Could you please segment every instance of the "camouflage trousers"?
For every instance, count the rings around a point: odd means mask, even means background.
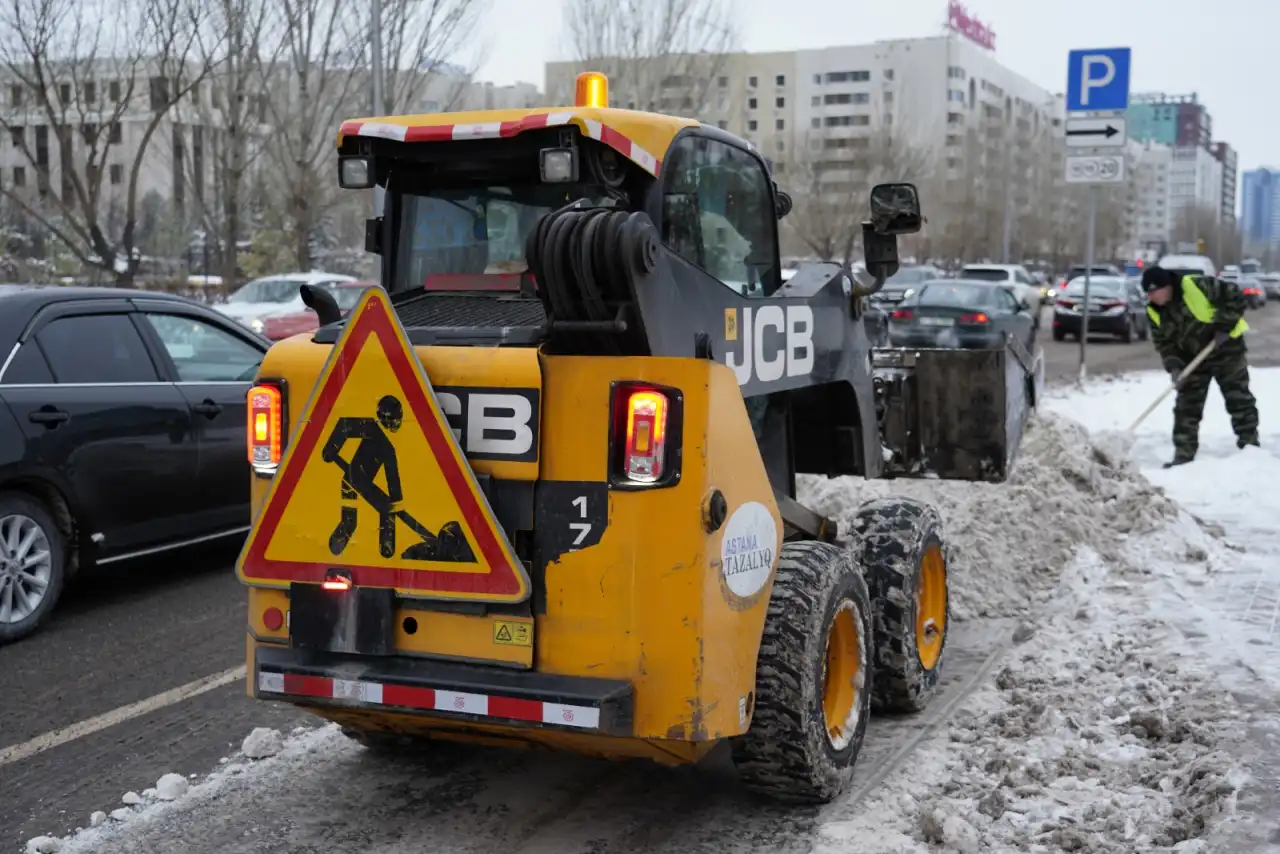
[[[1194,458],[1198,449],[1198,432],[1211,381],[1216,382],[1223,399],[1240,447],[1250,444],[1258,444],[1259,417],[1255,398],[1249,388],[1249,376],[1246,354],[1243,347],[1232,348],[1210,357],[1185,379],[1178,391],[1174,409],[1173,442],[1176,460],[1189,460]]]

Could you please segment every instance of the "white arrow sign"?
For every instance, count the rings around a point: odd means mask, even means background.
[[[1123,147],[1128,139],[1126,118],[1121,117],[1113,118],[1069,118],[1066,123],[1065,137],[1067,146],[1075,148],[1100,148]]]
[[[1069,184],[1119,184],[1125,181],[1125,161],[1123,156],[1115,155],[1071,155],[1066,158],[1065,181]]]

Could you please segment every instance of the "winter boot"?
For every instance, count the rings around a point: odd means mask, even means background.
[[[1194,457],[1176,456],[1170,461],[1162,464],[1163,468],[1167,469],[1189,463],[1193,461]]]
[[[1238,437],[1237,442],[1238,448],[1243,449],[1248,446],[1260,447],[1260,443],[1256,433],[1250,433]]]

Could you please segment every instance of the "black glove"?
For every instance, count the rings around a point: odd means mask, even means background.
[[[1186,366],[1181,361],[1174,359],[1169,359],[1164,362],[1164,368],[1169,375],[1172,383],[1176,386],[1178,384],[1179,376]]]
[[[1220,348],[1230,340],[1230,336],[1229,332],[1223,331],[1216,331],[1213,340],[1216,349]]]

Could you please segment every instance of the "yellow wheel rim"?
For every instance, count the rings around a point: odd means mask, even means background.
[[[945,562],[940,547],[934,545],[927,550],[921,562],[916,594],[916,643],[918,656],[921,664],[926,670],[934,669],[941,654],[947,626],[947,574]]]
[[[834,749],[841,750],[848,746],[856,730],[862,683],[861,650],[857,614],[853,603],[847,600],[841,603],[828,629],[823,682],[822,704],[828,737]]]

